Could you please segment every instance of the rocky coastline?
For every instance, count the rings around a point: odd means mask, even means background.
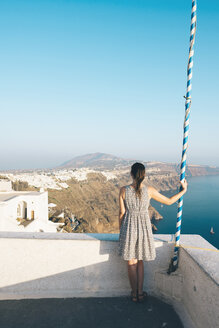
[[[49,201],[57,204],[56,213],[51,213],[50,218],[52,221],[61,223],[65,222],[65,226],[63,228],[65,232],[106,233],[119,233],[118,220],[118,215],[119,207],[118,200],[119,188],[123,186],[131,183],[129,172],[121,172],[116,179],[108,180],[100,173],[89,173],[87,180],[79,182],[74,179],[68,181],[69,188],[61,191],[53,190],[49,190]],[[162,192],[167,190],[176,189],[178,184],[178,177],[175,175],[160,174],[155,176],[150,175],[145,180],[144,184],[153,186]],[[154,208],[150,204],[149,209],[149,215],[151,220],[161,220],[162,218],[161,214]],[[72,228],[71,217],[72,216],[76,217],[78,222],[77,227]],[[65,218],[58,218],[57,215],[64,211],[66,212]],[[154,224],[152,226],[154,230],[157,230]]]

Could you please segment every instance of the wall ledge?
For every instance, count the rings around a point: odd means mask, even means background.
[[[191,234],[182,234],[180,240],[180,244],[184,245],[183,249],[200,267],[218,286],[219,284],[219,252],[214,251],[218,249],[209,243],[209,242],[199,235]],[[113,233],[114,234],[106,233],[57,233],[35,232],[8,232],[0,231],[0,238],[25,239],[67,240],[75,240],[106,241],[118,242],[119,238],[119,234]],[[174,247],[174,234],[154,234],[154,238],[155,242],[161,242],[165,244],[170,244]],[[191,247],[197,247],[200,249],[193,248]],[[185,246],[190,246],[191,248],[187,247]]]

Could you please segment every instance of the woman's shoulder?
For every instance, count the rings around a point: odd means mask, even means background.
[[[124,190],[124,191],[129,188],[130,188],[130,185],[125,185],[121,187],[120,190]]]
[[[148,192],[148,185],[144,184],[142,188],[147,194]]]
[[[120,187],[120,193],[124,193],[127,187],[128,186],[124,186]]]
[[[151,196],[151,194],[152,194],[155,189],[155,191],[157,190],[153,187],[154,186],[148,185],[146,186],[148,195]]]
[[[132,187],[129,186],[131,185],[125,185],[120,188],[120,192],[121,194],[125,194],[126,190]]]

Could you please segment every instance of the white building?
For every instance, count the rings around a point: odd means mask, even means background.
[[[0,179],[0,191],[4,192],[8,192],[12,191],[12,186],[11,181],[4,179]]]
[[[5,191],[6,181],[0,181],[0,231],[20,231],[37,232],[41,231],[46,232],[57,232],[57,228],[60,224],[49,221],[48,216],[48,191],[39,192],[19,191],[13,191],[7,184],[8,191]]]

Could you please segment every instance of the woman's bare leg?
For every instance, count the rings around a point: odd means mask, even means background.
[[[143,290],[144,274],[144,265],[143,260],[138,260],[137,267],[137,279],[138,283],[137,281],[138,294],[142,294]]]
[[[132,289],[133,295],[136,295],[137,293],[137,282],[138,277],[137,274],[137,270],[138,260],[136,259],[130,259],[132,260],[128,260],[128,275],[130,283]]]

